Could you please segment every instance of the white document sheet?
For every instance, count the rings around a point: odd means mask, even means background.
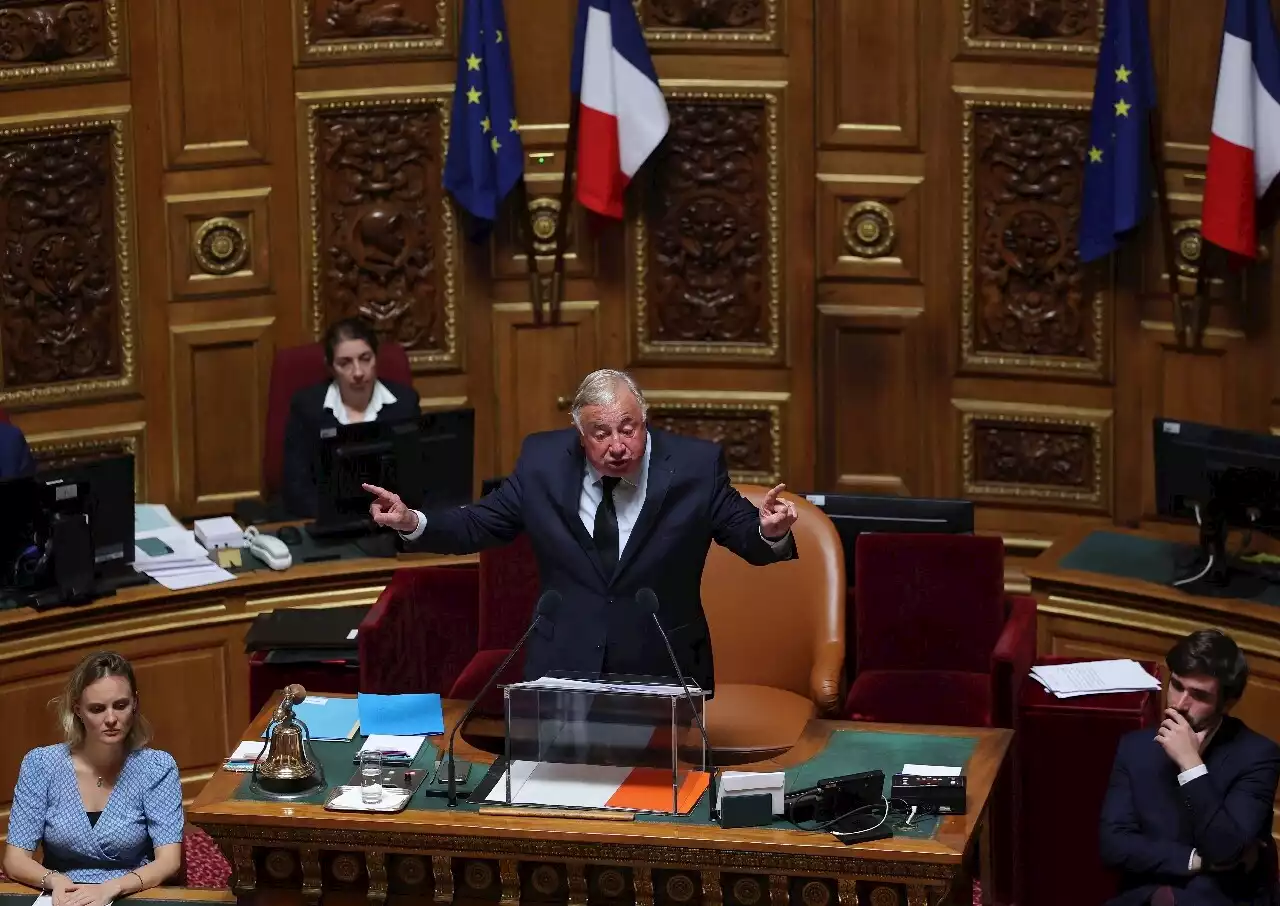
[[[511,768],[512,784],[512,803],[550,807],[583,808],[604,808],[633,771],[630,767],[516,761]],[[506,776],[504,772],[487,797],[487,801],[506,802]]]
[[[586,692],[627,693],[642,693],[672,696],[683,696],[684,690],[679,685],[663,684],[618,683],[564,678],[543,677],[536,680],[522,682],[512,685],[519,688],[560,690]],[[701,691],[696,684],[690,683],[690,692]]]
[[[1064,698],[1086,695],[1151,690],[1160,690],[1159,680],[1145,671],[1137,662],[1131,659],[1113,659],[1067,664],[1033,666],[1029,674],[1057,697]]]
[[[930,765],[910,764],[905,764],[901,772],[902,774],[929,777],[958,776],[963,772],[961,767]]]

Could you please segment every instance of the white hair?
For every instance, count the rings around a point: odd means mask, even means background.
[[[602,406],[617,404],[619,387],[625,387],[634,397],[640,406],[642,419],[647,419],[647,402],[637,383],[631,375],[624,371],[612,369],[599,369],[588,374],[579,385],[572,404],[572,419],[575,426],[581,431],[581,411],[588,406]]]

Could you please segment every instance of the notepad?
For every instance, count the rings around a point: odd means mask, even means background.
[[[356,699],[328,698],[317,696],[308,696],[304,702],[294,706],[294,715],[306,725],[310,740],[316,741],[348,741],[353,737],[359,726],[359,713]]]
[[[441,700],[438,694],[414,694],[380,695],[360,693],[358,697],[358,712],[362,732],[369,735],[417,736],[443,734],[444,726]]]

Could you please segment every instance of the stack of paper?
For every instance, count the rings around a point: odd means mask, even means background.
[[[226,548],[243,548],[245,544],[244,531],[232,517],[224,516],[210,519],[196,520],[194,524],[194,534],[197,541],[210,551]]]
[[[1058,698],[1066,698],[1087,695],[1154,690],[1160,690],[1160,681],[1148,673],[1133,659],[1116,659],[1066,664],[1033,666],[1029,674]]]
[[[209,585],[234,579],[236,577],[209,559],[209,553],[195,538],[193,533],[179,526],[166,526],[135,534],[135,549],[134,566],[137,571],[145,573],[169,589],[182,589]]]
[[[382,756],[384,763],[391,765],[407,765],[413,761],[425,740],[426,736],[413,736],[378,734],[370,734],[358,752],[379,752]]]
[[[149,504],[141,503],[135,505],[135,535],[139,535],[162,528],[182,526],[164,504]]]
[[[254,764],[265,746],[263,741],[242,741],[224,762],[223,766],[224,770],[239,772],[248,772],[252,770]]]
[[[621,766],[515,761],[510,767],[512,804],[567,808],[617,809],[671,813],[673,804],[671,771],[657,768],[634,768]],[[691,770],[681,777],[676,812],[683,815],[691,811],[708,787],[710,774]],[[505,771],[486,798],[490,802],[506,802],[507,780]]]
[[[554,677],[545,676],[538,679],[510,684],[511,688],[558,690],[581,692],[590,692],[657,695],[666,696],[682,696],[684,692],[683,687],[674,684],[654,683],[627,683]],[[689,682],[690,693],[702,692],[696,683]]]

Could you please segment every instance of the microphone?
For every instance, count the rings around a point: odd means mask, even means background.
[[[522,648],[534,630],[543,619],[551,620],[552,615],[562,602],[562,595],[552,588],[542,594],[536,605],[534,618],[520,639],[494,671],[478,694],[474,697],[450,733],[447,750],[448,790],[448,807],[456,807],[457,803],[455,761],[454,749],[456,736],[469,719],[479,702],[494,684],[514,657]]]
[[[655,592],[650,587],[640,588],[636,595],[636,602],[644,610],[650,613],[665,646],[672,666],[680,683],[703,741],[706,762],[709,768],[709,803],[710,813],[713,819],[717,816],[716,793],[716,769],[714,764],[713,753],[701,714],[694,704],[691,692],[684,675],[676,658],[668,636],[658,617],[659,602]]]

